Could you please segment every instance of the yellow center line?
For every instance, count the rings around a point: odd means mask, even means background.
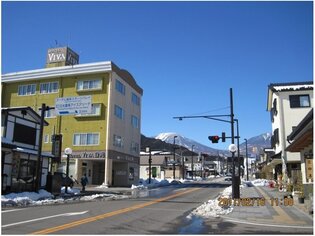
[[[73,221],[73,222],[54,227],[30,233],[30,234],[34,235],[35,234],[42,234],[40,235],[52,233],[84,224],[95,221],[99,220],[113,216],[128,212],[148,206],[161,202],[192,192],[200,189],[202,188],[195,188],[186,191],[177,193],[166,197],[161,198],[148,202],[136,205],[131,207],[125,208],[111,212],[87,218],[81,220]]]

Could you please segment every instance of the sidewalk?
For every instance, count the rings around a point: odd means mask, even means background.
[[[270,225],[286,225],[292,227],[313,227],[313,218],[311,214],[310,216],[304,207],[299,205],[296,200],[291,207],[288,203],[285,207],[286,200],[285,202],[283,197],[289,194],[285,192],[280,192],[276,189],[267,187],[246,187],[241,189],[241,198],[261,199],[265,199],[265,204],[261,201],[254,200],[256,201],[251,200],[251,203],[254,203],[253,206],[245,206],[239,205],[234,201],[233,211],[224,218],[229,219],[234,219],[239,221],[243,221],[249,223],[256,223]]]

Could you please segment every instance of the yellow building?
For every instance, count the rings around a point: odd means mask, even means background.
[[[66,147],[70,147],[73,151],[70,160],[70,174],[79,179],[86,173],[90,184],[98,185],[102,184],[110,186],[129,186],[139,180],[139,157],[141,136],[140,132],[141,110],[141,100],[143,92],[129,72],[118,67],[111,61],[83,64],[78,64],[78,58],[72,58],[78,55],[68,48],[48,49],[46,68],[42,69],[11,73],[2,75],[2,107],[9,107],[28,106],[39,112],[43,104],[51,108],[45,112],[45,118],[50,125],[44,128],[43,143],[43,151],[52,151],[52,134],[62,134],[62,156],[58,171],[66,172],[66,157],[63,152]],[[91,95],[92,105],[92,113],[84,114],[61,116],[55,114],[55,104],[56,98],[74,97]],[[61,53],[57,56],[50,53]]]

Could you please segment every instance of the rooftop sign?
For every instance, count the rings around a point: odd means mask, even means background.
[[[60,48],[54,48],[48,49],[47,57],[46,62],[48,64],[60,62],[65,62],[65,65],[74,65],[79,64],[79,55],[69,48],[67,47],[64,47]]]

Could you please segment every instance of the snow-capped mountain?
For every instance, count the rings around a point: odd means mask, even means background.
[[[177,136],[175,140],[175,144],[178,145],[185,147],[189,150],[191,150],[193,144],[194,146],[194,152],[198,153],[199,152],[211,154],[216,155],[218,155],[218,150],[221,153],[227,151],[211,148],[198,142],[188,138],[176,133],[168,132],[170,133],[161,133],[154,138],[157,139],[158,139],[167,143],[173,144],[174,142],[174,137]]]
[[[192,145],[196,145],[194,147],[194,151],[196,152],[200,152],[217,155],[219,150],[220,153],[229,154],[229,152],[225,150],[220,150],[212,148],[197,142],[193,140],[176,133],[169,132],[165,133],[161,133],[154,138],[163,141],[167,143],[172,144],[174,143],[174,137],[177,136],[175,140],[176,145],[179,145],[185,147],[190,150],[191,150]],[[255,156],[261,152],[264,148],[267,148],[271,146],[271,134],[269,133],[266,133],[247,139],[248,154],[251,155]],[[242,142],[241,144],[240,142],[240,150],[241,154],[245,154],[246,143]],[[241,139],[242,141],[245,139]]]

